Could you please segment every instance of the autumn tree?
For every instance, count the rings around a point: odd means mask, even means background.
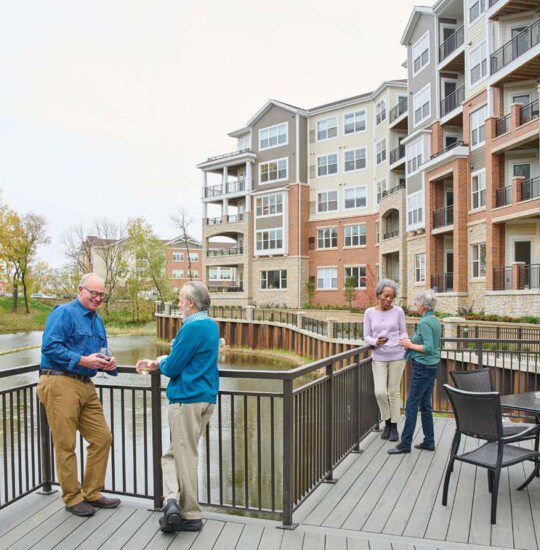
[[[81,275],[92,272],[93,268],[92,248],[91,241],[88,240],[88,234],[85,228],[81,223],[70,228],[62,235],[61,239],[64,255],[77,271]]]
[[[193,219],[188,210],[184,207],[180,207],[170,215],[171,221],[175,229],[179,232],[179,236],[185,247],[188,260],[188,272],[189,280],[193,280],[193,276],[190,252],[190,242],[189,229],[193,223]]]

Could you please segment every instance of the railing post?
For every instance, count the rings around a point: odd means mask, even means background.
[[[160,511],[163,506],[163,486],[161,462],[162,452],[162,425],[161,402],[161,374],[159,370],[151,373],[151,405],[152,427],[153,466],[153,498],[155,511]]]
[[[283,502],[282,523],[279,528],[291,530],[296,528],[298,524],[293,523],[294,495],[294,483],[293,479],[294,471],[294,456],[293,452],[294,444],[294,435],[293,430],[294,422],[293,381],[286,378],[283,382],[283,467],[282,478],[283,482],[282,495]]]
[[[38,494],[48,495],[58,491],[52,488],[52,471],[51,454],[50,433],[50,429],[47,418],[45,408],[40,401],[39,406],[40,440],[42,460],[41,467],[42,483],[42,487],[38,492]]]
[[[482,341],[478,340],[476,342],[476,350],[478,361],[478,368],[483,368],[483,352]]]
[[[355,419],[355,423],[354,430],[356,441],[355,445],[351,452],[354,453],[360,453],[364,452],[360,448],[360,435],[361,417],[360,394],[361,389],[360,376],[360,354],[358,353],[352,357],[354,357],[354,363],[356,364],[355,373],[356,384],[354,384],[355,390],[355,396],[353,401],[355,410],[353,410],[353,414]]]
[[[334,444],[333,421],[333,380],[334,376],[332,363],[326,366],[326,375],[327,379],[325,385],[325,405],[326,411],[325,434],[325,463],[326,475],[324,481],[322,482],[335,484],[337,481],[333,476],[333,458]]]

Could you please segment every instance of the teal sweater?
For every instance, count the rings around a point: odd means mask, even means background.
[[[182,327],[173,341],[170,354],[160,362],[160,369],[163,374],[171,379],[166,390],[166,394],[170,403],[196,403],[203,402],[216,404],[219,387],[218,359],[219,339],[218,326],[212,318],[204,318],[187,323]]]
[[[439,320],[432,311],[428,311],[422,317],[418,325],[415,333],[411,340],[415,344],[424,346],[425,354],[414,350],[407,350],[406,357],[424,365],[434,366],[440,362],[440,353],[442,328]]]

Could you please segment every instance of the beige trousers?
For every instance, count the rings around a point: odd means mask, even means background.
[[[215,405],[208,403],[201,403],[181,404],[175,403],[169,405],[169,412],[168,416],[171,435],[171,443],[168,450],[161,460],[163,475],[164,494],[165,502],[170,499],[178,500],[183,517],[188,520],[202,519],[202,511],[198,502],[198,443],[212,415]]]
[[[372,363],[374,382],[375,395],[379,408],[382,420],[390,419],[392,423],[397,423],[399,419],[401,402],[400,393],[400,384],[405,364],[405,360],[398,360],[386,362],[373,360]]]
[[[54,375],[41,375],[37,387],[37,394],[45,409],[53,440],[57,473],[65,505],[70,507],[84,500],[93,501],[101,498],[101,491],[104,485],[109,452],[112,440],[111,432],[105,420],[102,406],[92,382],[84,382],[70,377]],[[78,480],[77,469],[77,459],[75,451],[77,430],[88,443],[85,471],[82,487]]]

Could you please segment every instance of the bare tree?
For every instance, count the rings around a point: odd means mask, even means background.
[[[80,275],[94,271],[93,270],[92,245],[88,238],[87,232],[81,223],[70,228],[61,238],[64,255],[75,268]]]
[[[188,260],[188,271],[189,281],[193,280],[193,276],[189,244],[190,242],[189,229],[193,223],[193,218],[189,212],[185,207],[180,207],[170,215],[171,222],[175,228],[179,233],[180,238],[183,242],[185,247]]]

